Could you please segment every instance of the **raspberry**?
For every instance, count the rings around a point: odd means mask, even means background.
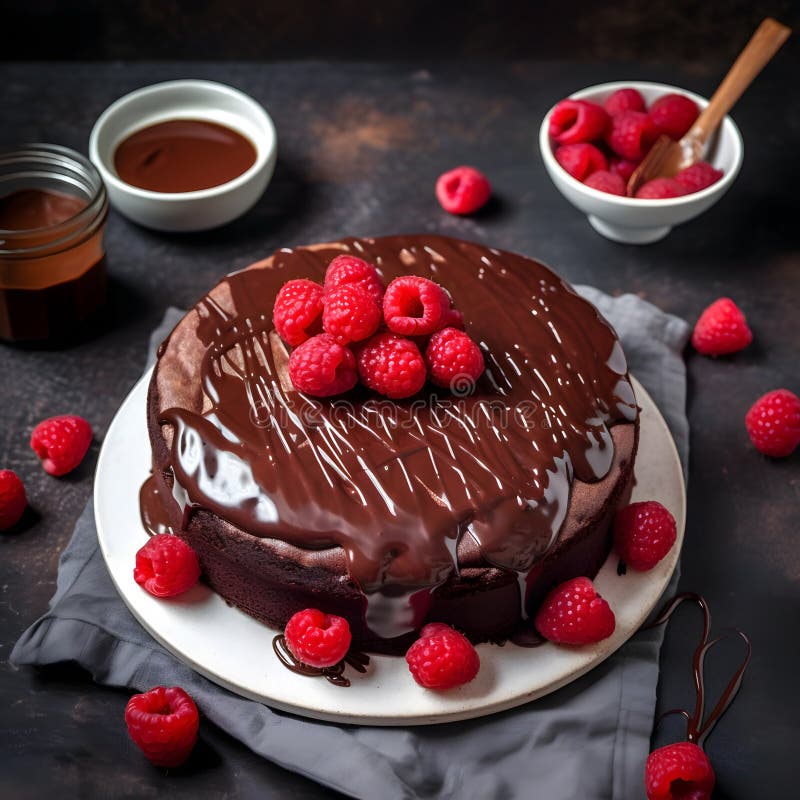
[[[800,398],[788,389],[778,389],[767,393],[758,399],[746,414],[745,421],[746,428],[751,440],[760,453],[773,457],[784,457],[790,455],[800,443]]]
[[[44,420],[35,427],[31,434],[30,445],[39,457],[46,472],[54,476],[60,476],[70,472],[80,464],[87,452],[92,440],[92,431],[88,422],[79,416],[71,415],[61,415]]]
[[[730,298],[724,297],[715,301],[702,312],[694,328],[691,339],[693,347],[700,353],[713,356],[730,354],[741,350],[751,343],[753,336],[743,313]]]
[[[349,255],[338,255],[329,264],[326,271],[324,283],[324,290],[326,294],[338,287],[347,284],[356,285],[365,290],[374,297],[378,304],[382,301],[384,286],[376,268],[371,264],[357,257]]]
[[[647,113],[636,111],[624,111],[612,117],[606,136],[606,141],[609,147],[618,155],[629,160],[641,160],[646,154],[657,137],[658,132],[653,122]]]
[[[423,628],[418,639],[408,650],[405,657],[411,673],[415,681],[426,689],[445,690],[468,683],[474,679],[480,669],[480,658],[475,648],[464,635],[452,628],[441,623],[431,623]]]
[[[700,161],[679,171],[675,177],[676,181],[685,187],[687,193],[697,192],[710,186],[720,179],[723,175],[722,171],[715,168],[707,162]]]
[[[320,334],[309,339],[292,351],[288,366],[290,379],[297,390],[316,397],[326,397],[343,393],[353,388],[357,382],[356,360],[351,350],[340,344],[329,334]]]
[[[561,146],[554,153],[557,162],[573,177],[581,181],[594,172],[608,169],[606,158],[598,148],[591,144],[580,143]]]
[[[605,100],[604,107],[607,113],[612,116],[625,111],[645,111],[646,109],[644,98],[636,89],[630,88],[624,88],[615,91]]]
[[[449,317],[450,305],[450,297],[441,286],[425,278],[417,276],[402,276],[392,281],[387,288],[383,300],[383,312],[387,327],[393,332],[407,336],[418,335],[428,335],[441,328]]]
[[[620,196],[626,195],[626,183],[619,174],[605,170],[600,170],[591,174],[584,182],[585,185],[600,191]]]
[[[658,177],[647,182],[639,188],[634,197],[641,199],[668,199],[682,196],[687,193],[683,185],[679,183],[673,178]]]
[[[196,584],[200,576],[200,567],[197,553],[181,538],[172,534],[158,534],[150,538],[146,544],[137,551],[133,576],[135,581],[150,594],[160,598],[176,596],[185,592]]]
[[[409,339],[390,333],[379,333],[368,341],[358,354],[358,373],[365,386],[392,399],[401,399],[417,393],[424,385],[426,378],[425,363],[417,345]]]
[[[441,175],[436,182],[436,196],[443,209],[452,214],[464,215],[473,213],[486,204],[491,196],[491,186],[488,180],[481,172],[474,168],[466,166],[460,166]]]
[[[0,471],[0,531],[8,530],[16,524],[22,516],[27,506],[27,500],[24,485],[18,476],[12,470],[4,469]]]
[[[318,609],[306,609],[296,613],[289,619],[284,632],[287,648],[301,663],[318,668],[333,666],[342,660],[348,652],[351,642],[351,633],[347,620],[339,616],[326,614]]]
[[[161,767],[178,767],[187,760],[196,742],[199,726],[198,710],[193,700],[182,688],[157,686],[145,693],[131,696],[125,710],[125,721],[131,738],[149,760],[155,765]]]
[[[592,102],[581,100],[565,99],[558,103],[551,112],[549,124],[549,136],[560,144],[565,145],[593,141],[602,137],[608,124],[609,118],[602,106]]]
[[[359,341],[369,337],[377,330],[382,320],[381,310],[373,295],[357,284],[342,284],[325,295],[322,323],[324,330],[340,344],[346,344],[352,341]]]
[[[581,645],[599,642],[612,634],[615,628],[615,617],[607,601],[598,595],[591,580],[586,577],[579,577],[560,584],[548,594],[535,617],[535,626],[541,635],[552,642],[569,645]]]
[[[632,174],[641,162],[638,160],[628,160],[616,155],[612,155],[609,160],[609,170],[622,178],[626,185]]]
[[[284,284],[276,297],[273,310],[273,324],[280,337],[289,345],[293,347],[305,342],[318,327],[323,308],[323,290],[320,285],[305,279],[294,279]]]
[[[614,544],[616,552],[627,565],[638,571],[646,571],[651,569],[664,558],[675,542],[677,536],[676,523],[671,513],[661,504],[656,501],[647,501],[630,504],[617,512],[614,523]]]
[[[453,327],[448,327],[434,333],[431,337],[425,352],[425,359],[432,382],[460,394],[467,394],[484,370],[484,357],[478,345],[465,333]]]
[[[699,115],[699,109],[696,103],[684,95],[672,93],[663,96],[654,101],[649,110],[649,116],[659,134],[665,134],[676,140],[681,139],[688,131]]]
[[[709,759],[700,747],[690,742],[681,742],[662,747],[650,753],[645,766],[645,787],[648,800],[710,800],[715,783],[715,775]]]

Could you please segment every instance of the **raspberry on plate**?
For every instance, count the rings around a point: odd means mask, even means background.
[[[754,445],[762,454],[773,457],[787,457],[800,445],[800,397],[786,389],[778,389],[767,393],[758,399],[746,414],[745,423],[748,434]]]
[[[578,180],[582,181],[595,172],[607,169],[607,161],[605,156],[595,145],[586,143],[563,145],[556,150],[554,154],[556,160],[570,175]]]
[[[703,161],[699,161],[692,165],[681,170],[676,174],[675,180],[686,188],[687,193],[691,193],[699,191],[712,185],[716,182],[723,176],[723,172],[715,168],[710,164]]]
[[[61,415],[44,420],[35,427],[31,434],[30,445],[42,462],[42,466],[49,475],[60,476],[69,473],[79,465],[88,451],[92,438],[91,426],[85,419],[74,415]]]
[[[614,548],[625,564],[638,571],[646,571],[651,569],[664,558],[676,541],[677,535],[676,523],[673,516],[663,505],[656,501],[633,503],[619,510],[614,519]]]
[[[375,333],[382,320],[381,309],[374,296],[357,284],[343,284],[325,293],[322,322],[325,332],[331,335],[340,345],[363,340]]]
[[[617,173],[606,170],[602,170],[594,172],[585,179],[584,184],[589,187],[607,193],[620,196],[625,196],[626,192],[626,184],[622,177]]]
[[[0,473],[0,531],[8,530],[16,524],[22,516],[27,506],[27,500],[24,485],[16,473],[11,470],[3,469]]]
[[[443,209],[449,213],[459,215],[466,215],[475,212],[487,203],[491,195],[491,185],[485,175],[475,168],[467,166],[460,166],[443,174],[437,179],[435,191],[437,198]]]
[[[284,633],[286,644],[291,653],[302,663],[312,667],[323,668],[335,665],[345,657],[351,644],[351,633],[347,620],[339,616],[325,613],[317,609],[305,609],[294,614],[287,623]]]
[[[420,391],[425,384],[427,368],[417,345],[409,339],[392,333],[379,333],[370,339],[360,350],[358,356],[358,374],[365,386],[392,399],[400,399],[408,397]]]
[[[130,737],[148,759],[156,766],[168,768],[178,767],[186,761],[195,745],[199,728],[199,712],[193,700],[182,688],[157,686],[145,693],[133,695],[127,704],[125,711],[125,720]]]
[[[151,595],[161,598],[176,596],[183,593],[193,587],[199,579],[201,571],[197,555],[190,545],[178,536],[171,534],[159,534],[151,537],[146,544],[137,551],[135,567],[133,572],[134,580]]]
[[[646,107],[644,99],[640,92],[633,88],[623,88],[615,91],[604,101],[604,108],[609,115],[614,115],[626,111],[645,111]]]
[[[420,637],[408,650],[405,658],[412,676],[417,683],[425,688],[436,690],[446,690],[468,683],[476,677],[480,668],[480,658],[475,648],[463,634],[442,623],[430,623],[421,630]]]
[[[641,160],[646,154],[657,137],[658,132],[651,118],[647,113],[638,111],[624,111],[612,117],[605,138],[607,144],[616,154],[626,159],[636,161]]]
[[[443,288],[434,282],[422,277],[410,275],[396,278],[387,287],[383,300],[383,313],[386,324],[390,331],[407,336],[428,335],[444,326],[451,304],[450,298]]]
[[[688,131],[699,115],[699,108],[695,102],[686,96],[675,93],[670,93],[662,96],[653,102],[648,113],[659,134],[665,134],[676,140],[681,139]]]
[[[651,180],[643,184],[636,193],[636,198],[643,199],[666,199],[678,197],[688,194],[685,187],[672,178],[660,177]]]
[[[626,185],[632,174],[642,161],[638,160],[627,160],[615,154],[609,158],[609,170],[622,178]]]
[[[356,285],[365,290],[379,303],[383,300],[384,286],[376,267],[363,259],[349,255],[343,254],[335,257],[329,264],[326,271],[324,282],[324,291],[326,295],[343,284]]]
[[[604,108],[598,104],[589,101],[566,99],[557,104],[551,113],[549,123],[549,136],[559,144],[564,145],[593,141],[602,137],[608,124],[609,118]]]
[[[592,582],[588,577],[579,577],[563,583],[553,589],[546,597],[536,615],[534,623],[537,630],[545,638],[557,644],[580,645],[595,643],[607,638],[615,631],[615,616],[606,600],[598,595]]]
[[[715,301],[703,311],[694,327],[691,339],[692,346],[701,354],[714,356],[731,354],[742,350],[752,342],[753,336],[743,313],[731,298],[724,297]]]
[[[292,383],[297,390],[316,397],[327,397],[347,392],[355,386],[358,379],[355,356],[350,349],[340,344],[330,334],[324,333],[308,339],[292,351],[289,360],[288,371]]]
[[[715,783],[715,775],[709,759],[699,746],[690,742],[680,742],[662,747],[650,753],[645,766],[645,787],[648,800],[710,800]]]
[[[480,348],[466,333],[453,327],[447,327],[431,335],[425,354],[425,359],[432,382],[444,388],[448,388],[456,394],[463,395],[471,393],[475,383],[484,371],[484,359]]]
[[[306,341],[318,328],[323,309],[323,288],[315,282],[304,279],[294,279],[285,283],[276,296],[273,311],[273,324],[280,337],[289,345],[294,347]]]

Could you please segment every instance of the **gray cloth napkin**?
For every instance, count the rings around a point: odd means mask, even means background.
[[[73,537],[61,557],[56,590],[48,612],[23,634],[11,654],[12,663],[38,665],[74,660],[90,672],[98,683],[144,691],[158,684],[183,686],[194,698],[205,717],[267,759],[353,797],[392,800],[403,798],[547,798],[551,800],[628,800],[642,796],[643,767],[649,747],[655,704],[661,629],[638,633],[612,657],[582,678],[551,695],[518,708],[476,720],[410,728],[361,727],[318,722],[279,712],[238,696],[201,677],[162,648],[138,624],[115,591],[98,547],[91,502],[77,523]],[[613,298],[587,286],[579,289],[614,325],[622,341],[631,369],[659,405],[675,438],[685,471],[688,453],[688,423],[684,412],[686,381],[681,353],[689,332],[687,324],[631,294]],[[150,356],[181,315],[171,308],[152,338]]]

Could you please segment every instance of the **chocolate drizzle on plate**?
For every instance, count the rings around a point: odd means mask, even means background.
[[[350,680],[343,674],[346,666],[350,666],[359,673],[365,673],[370,662],[370,657],[362,652],[350,651],[343,660],[332,666],[323,668],[309,666],[297,660],[288,648],[284,634],[277,634],[272,641],[273,650],[280,661],[287,669],[297,674],[309,677],[323,677],[336,686],[347,687],[351,685]]]

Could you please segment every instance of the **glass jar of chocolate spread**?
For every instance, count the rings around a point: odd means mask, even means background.
[[[16,341],[67,339],[78,331],[105,302],[106,283],[103,238],[108,211],[108,200],[102,179],[88,159],[65,147],[47,144],[30,144],[8,151],[0,151],[0,340]]]

